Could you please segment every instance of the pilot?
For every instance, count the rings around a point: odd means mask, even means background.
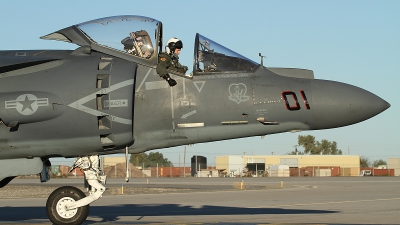
[[[156,70],[157,72],[160,76],[161,77],[166,80],[171,87],[175,86],[178,83],[168,75],[168,70],[173,71],[184,74],[188,69],[188,67],[184,66],[182,66],[179,62],[179,55],[183,46],[182,41],[176,38],[172,38],[167,41],[166,46],[166,48],[165,46],[166,52],[159,53],[159,59],[158,64]]]

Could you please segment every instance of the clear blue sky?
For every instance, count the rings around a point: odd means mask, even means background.
[[[198,144],[187,148],[187,163],[194,154],[207,156],[209,164],[213,164],[215,156],[231,154],[244,154],[265,155],[273,153],[282,155],[294,150],[298,135],[313,135],[318,140],[326,139],[337,142],[340,149],[346,154],[350,148],[350,155],[362,155],[372,160],[400,157],[400,98],[397,92],[400,82],[400,1],[337,0],[333,1],[214,1],[207,0],[195,1],[78,1],[38,1],[2,0],[0,8],[0,49],[6,50],[21,49],[75,49],[77,45],[54,41],[42,40],[39,37],[69,26],[97,18],[126,14],[147,16],[162,21],[164,26],[164,38],[176,36],[183,41],[184,47],[180,57],[182,64],[191,66],[193,59],[193,49],[195,33],[197,32],[259,63],[258,52],[268,57],[263,64],[272,67],[287,67],[312,69],[316,79],[333,80],[351,84],[368,90],[389,102],[391,106],[388,110],[364,122],[346,127],[328,130],[278,134],[267,136],[263,139],[256,137],[210,143]],[[159,150],[176,165],[183,162],[183,146]]]

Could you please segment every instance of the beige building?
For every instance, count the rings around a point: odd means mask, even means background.
[[[109,156],[105,157],[100,157],[100,159],[101,167],[103,168],[111,166],[115,166],[117,164],[122,163],[126,163],[125,157],[124,156],[120,157],[114,157]]]
[[[231,176],[243,175],[244,171],[268,171],[269,166],[282,165],[287,165],[292,169],[296,168],[301,170],[306,168],[311,171],[309,176],[314,176],[321,169],[337,169],[337,172],[332,172],[341,176],[358,176],[360,171],[360,156],[342,155],[272,155],[264,156],[242,155],[228,155],[226,156],[220,156],[216,157],[216,168],[220,171],[222,171]]]
[[[388,169],[394,169],[394,176],[400,176],[400,158],[388,158]]]

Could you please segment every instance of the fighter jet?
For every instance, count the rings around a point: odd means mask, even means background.
[[[350,125],[369,119],[390,107],[389,103],[366,90],[344,83],[315,79],[312,70],[291,68],[272,68],[264,67],[261,53],[259,64],[227,48],[200,34],[195,35],[193,68],[188,75],[171,71],[170,75],[178,84],[172,87],[156,73],[159,53],[163,51],[163,27],[160,21],[148,17],[125,15],[98,19],[71,26],[46,35],[42,39],[63,41],[79,45],[76,50],[28,50],[0,51],[0,187],[4,186],[17,176],[40,173],[41,182],[49,181],[50,157],[76,158],[72,168],[83,169],[89,192],[88,196],[77,188],[68,186],[58,188],[49,196],[46,206],[48,217],[54,224],[79,224],[86,220],[89,212],[89,204],[99,198],[105,190],[104,184],[106,179],[99,169],[99,155],[122,153],[137,153],[176,146],[287,132],[327,129]]]

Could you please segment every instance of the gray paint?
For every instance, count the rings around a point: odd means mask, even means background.
[[[155,73],[156,57],[151,60],[142,59],[92,42],[78,29],[71,27],[58,32],[77,44],[83,46],[73,51],[49,51],[45,50],[17,51],[0,51],[0,69],[10,65],[23,67],[15,70],[0,73],[0,117],[5,124],[0,125],[0,160],[31,158],[71,157],[122,153],[127,145],[130,153],[134,153],[188,144],[208,142],[294,131],[326,129],[350,125],[367,119],[387,109],[390,105],[378,96],[357,87],[337,82],[314,79],[311,70],[279,68],[270,69],[261,67],[253,71],[209,72],[196,73],[190,79],[177,75],[170,74],[178,83],[173,89]],[[24,68],[23,63],[39,60],[38,59],[55,60]],[[161,33],[163,24],[157,23],[156,41],[162,43]],[[38,103],[32,96],[42,99],[48,99],[34,111],[33,106]],[[4,164],[0,164],[0,171],[9,170]],[[156,45],[156,54],[161,46]]]
[[[40,173],[42,171],[43,165],[42,160],[38,157],[34,157],[36,158],[28,159],[16,159],[0,160],[0,164],[2,168],[8,168],[0,170],[0,181],[7,177],[23,175],[36,174]]]

